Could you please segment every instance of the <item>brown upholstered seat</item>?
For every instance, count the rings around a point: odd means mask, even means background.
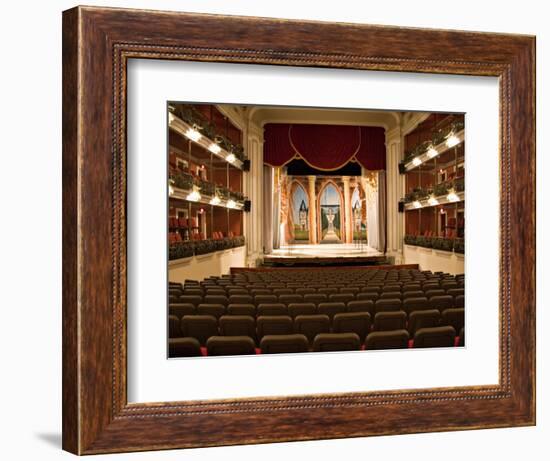
[[[329,297],[329,302],[333,303],[340,302],[345,304],[347,302],[355,300],[355,295],[350,293],[337,293],[335,294],[330,294]]]
[[[319,314],[317,315],[303,315],[297,316],[294,320],[294,332],[298,334],[302,334],[306,336],[311,343],[315,336],[320,333],[328,333],[330,330],[330,318],[326,315]]]
[[[191,315],[195,314],[195,305],[188,303],[180,303],[176,304],[169,304],[169,314],[178,317],[179,320],[185,315]]]
[[[464,295],[457,295],[455,298],[454,307],[457,308],[464,308],[465,306],[465,299]]]
[[[246,294],[231,294],[228,300],[228,304],[251,304],[254,302],[254,298],[250,295]]]
[[[348,286],[346,287],[340,288],[340,293],[350,293],[355,295],[356,294],[360,291],[358,287],[352,287]]]
[[[224,295],[206,295],[205,294],[203,303],[208,304],[220,304],[224,306],[225,308],[228,304],[228,298]]]
[[[353,313],[368,312],[371,316],[374,316],[374,302],[371,300],[355,300],[347,303],[347,312]]]
[[[207,353],[210,356],[245,355],[251,355],[255,354],[255,344],[252,338],[245,336],[211,336],[206,343]]]
[[[254,297],[254,301],[257,307],[261,304],[270,304],[277,303],[279,298],[275,295],[271,294],[262,294],[260,295],[255,295]]]
[[[227,315],[242,315],[256,317],[256,306],[253,304],[232,304],[230,303],[227,308]]]
[[[181,294],[182,295],[201,296],[203,295],[203,291],[199,288],[185,288]]]
[[[441,325],[449,325],[453,327],[456,332],[460,332],[460,330],[464,328],[465,318],[465,312],[464,308],[450,308],[442,311],[442,318]]]
[[[439,296],[444,295],[446,294],[445,290],[438,288],[439,289],[435,289],[425,290],[425,296],[429,299],[434,296]]]
[[[349,312],[347,313],[339,313],[334,316],[333,321],[333,333],[356,333],[362,342],[370,331],[371,327],[371,315],[367,312]]]
[[[262,303],[257,306],[257,313],[261,316],[265,316],[288,315],[288,310],[285,304],[275,302],[277,303]]]
[[[317,310],[318,314],[323,314],[328,316],[331,321],[335,314],[342,313],[346,312],[346,305],[342,302],[329,302],[325,303],[320,303]]]
[[[407,331],[403,329],[400,330],[375,332],[370,333],[365,340],[365,349],[370,350],[402,349],[404,349],[408,347],[409,336]]]
[[[279,302],[288,305],[292,303],[299,303],[303,302],[303,296],[298,294],[282,294],[280,295],[279,296]]]
[[[451,288],[446,291],[447,295],[451,295],[451,296],[455,297],[459,295],[464,295],[464,288]]]
[[[179,338],[170,338],[168,344],[168,358],[189,357],[193,357],[201,355],[200,345],[197,339],[189,337],[183,337]]]
[[[436,296],[432,296],[429,301],[430,308],[437,309],[442,313],[445,309],[454,308],[454,300],[452,296],[448,295],[440,295]]]
[[[459,336],[458,346],[460,347],[464,347],[465,345],[465,332],[463,327],[460,331]]]
[[[181,320],[180,327],[182,332],[182,336],[196,338],[199,342],[202,345],[206,344],[206,340],[211,336],[216,336],[218,333],[217,321],[215,317],[210,315],[186,315]]]
[[[417,330],[414,336],[414,347],[417,348],[440,347],[450,347],[454,346],[454,341],[456,333],[452,326],[441,326],[443,327],[424,328]]]
[[[199,304],[203,302],[203,298],[202,296],[194,295],[183,295],[179,297],[178,303],[187,303],[192,304],[196,307]]]
[[[385,331],[405,329],[406,325],[407,318],[407,314],[402,311],[393,311],[389,312],[379,312],[375,314],[374,321],[374,331]]]
[[[177,316],[173,315],[169,315],[168,322],[168,326],[169,338],[174,338],[181,337],[182,335],[180,327],[180,320]]]
[[[282,294],[294,294],[294,293],[293,289],[289,288],[276,288],[272,290],[272,292],[273,294],[279,296]]]
[[[361,346],[361,342],[359,336],[354,333],[321,333],[316,335],[313,341],[313,351],[318,352],[347,351],[360,350]]]
[[[402,295],[400,291],[390,291],[386,292],[382,292],[379,297],[378,299],[401,299],[402,297]]]
[[[260,343],[261,354],[286,353],[294,353],[307,352],[309,347],[308,340],[303,334],[290,334],[288,335],[267,335],[263,337]]]
[[[291,316],[258,316],[256,322],[258,339],[261,340],[262,337],[268,335],[287,335],[293,333],[293,322]]]
[[[327,296],[329,295],[338,293],[338,288],[328,287],[324,288],[320,288],[316,291],[318,291],[318,293],[326,294]]]
[[[219,332],[221,336],[248,336],[252,338],[256,338],[256,330],[255,319],[250,316],[225,315],[220,317],[218,322],[219,326]]]
[[[325,294],[321,293],[313,293],[311,294],[304,294],[304,302],[310,303],[314,303],[316,305],[323,302],[327,302],[329,297]]]
[[[288,305],[288,312],[290,316],[294,318],[299,315],[313,315],[317,313],[316,305],[313,303],[292,303]]]
[[[427,310],[420,310],[414,311],[409,314],[408,327],[408,333],[413,337],[416,331],[422,328],[429,328],[439,326],[441,319],[441,315],[438,309],[429,309]]]
[[[424,297],[424,291],[420,290],[416,290],[418,291],[408,291],[403,293],[403,300],[411,298],[415,298]]]
[[[403,308],[405,312],[410,313],[416,310],[426,310],[430,308],[430,305],[426,297],[419,297],[417,298],[406,298],[403,302]]]
[[[226,307],[221,304],[202,303],[197,306],[196,311],[197,315],[209,315],[213,316],[217,319],[224,315],[226,311]]]
[[[361,292],[356,295],[356,299],[355,300],[373,301],[374,302],[377,300],[379,295],[375,292]]]
[[[402,309],[402,303],[400,299],[383,299],[375,301],[375,312],[378,313],[380,312],[399,311]]]

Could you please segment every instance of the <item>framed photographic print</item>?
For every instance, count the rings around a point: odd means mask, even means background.
[[[63,447],[70,452],[85,454],[530,425],[535,424],[535,39],[526,36],[85,7],[77,7],[63,13]]]

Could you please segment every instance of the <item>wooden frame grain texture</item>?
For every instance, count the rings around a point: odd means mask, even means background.
[[[84,454],[362,436],[529,425],[535,424],[535,37],[527,36],[239,17],[86,7],[79,7],[63,12],[63,449],[78,454]],[[500,80],[501,239],[500,284],[500,378],[499,385],[401,391],[151,404],[128,404],[126,397],[125,157],[126,63],[133,58],[203,61],[494,76]]]

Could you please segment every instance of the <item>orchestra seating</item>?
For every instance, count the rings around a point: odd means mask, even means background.
[[[413,269],[356,269],[336,270],[327,268],[311,270],[290,269],[271,271],[246,271],[200,280],[186,280],[183,284],[169,282],[169,313],[168,324],[170,357],[186,357],[212,355],[240,355],[276,353],[316,352],[464,346],[464,276]]]

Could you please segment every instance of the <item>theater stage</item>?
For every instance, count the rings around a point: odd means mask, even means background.
[[[292,244],[273,250],[273,252],[264,256],[264,266],[291,266],[296,267],[319,266],[344,265],[348,266],[353,265],[370,265],[383,264],[387,262],[385,254],[364,244]]]

